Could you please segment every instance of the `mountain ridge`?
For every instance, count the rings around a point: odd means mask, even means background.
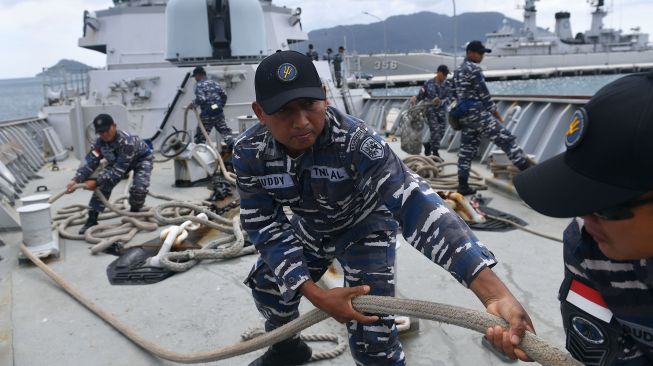
[[[446,52],[454,52],[454,18],[450,16],[426,11],[411,14],[391,16],[385,20],[387,46],[389,53],[399,53],[428,51],[436,45]],[[329,46],[336,52],[339,45],[343,45],[350,52],[355,51],[362,54],[371,53],[380,53],[384,51],[383,38],[383,21],[368,24],[342,25],[326,28],[318,29],[308,32],[309,40],[298,44],[292,48],[304,53],[308,48],[308,44],[312,43],[317,51],[322,55]],[[498,12],[468,12],[457,15],[457,38],[460,52],[464,49],[464,45],[468,42],[475,39],[485,41],[486,33],[497,31],[504,23],[516,29],[521,28],[523,23]],[[539,32],[548,31],[538,27]]]

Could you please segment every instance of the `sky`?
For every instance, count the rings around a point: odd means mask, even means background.
[[[105,65],[105,55],[77,47],[77,39],[82,35],[82,18],[84,10],[102,10],[112,6],[112,0],[0,0],[0,79],[30,77],[41,71],[43,67],[52,66],[62,58],[73,59],[97,67]],[[375,23],[377,19],[362,12],[368,12],[382,19],[393,15],[408,14],[424,11],[453,15],[452,0],[273,0],[274,5],[302,8],[302,23],[305,31],[342,25]],[[649,33],[653,42],[653,24],[649,20],[653,10],[653,0],[606,0],[607,8],[611,12],[604,20],[606,27],[628,30],[639,25],[643,31]],[[590,6],[586,0],[543,0],[536,3],[538,11],[537,18],[539,27],[554,29],[554,13],[563,10],[571,12],[572,33],[582,32],[590,27]],[[498,11],[509,17],[522,20],[522,11],[517,5],[524,2],[517,0],[456,0],[457,14],[465,12]]]

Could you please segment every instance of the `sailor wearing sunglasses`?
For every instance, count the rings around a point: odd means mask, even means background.
[[[564,232],[564,252],[565,278],[559,292],[567,348],[574,357],[586,364],[597,365],[653,365],[653,72],[625,76],[603,87],[586,105],[573,113],[565,133],[566,151],[518,175],[514,181],[517,191],[525,202],[538,212],[552,217],[576,217]],[[490,339],[495,345],[500,345],[501,332],[494,332]]]

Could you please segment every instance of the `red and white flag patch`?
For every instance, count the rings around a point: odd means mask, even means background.
[[[572,304],[591,315],[607,323],[611,321],[613,314],[608,307],[606,302],[598,291],[576,280],[572,280],[570,289],[567,295],[566,301]]]

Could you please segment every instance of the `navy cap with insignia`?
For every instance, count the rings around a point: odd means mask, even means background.
[[[106,131],[110,129],[110,128],[114,123],[114,121],[110,115],[106,114],[99,114],[94,118],[93,123],[92,121],[95,131],[95,133],[98,134]]]
[[[466,47],[466,52],[476,52],[481,54],[490,53],[492,52],[492,50],[487,48],[483,45],[481,41],[476,40],[472,40],[474,41],[469,42]]]
[[[515,177],[514,184],[521,198],[535,210],[548,216],[559,217],[582,216],[636,199],[645,193],[653,190],[653,169],[649,169],[647,164],[653,160],[653,85],[653,72],[628,75],[616,80],[600,89],[585,106],[574,111],[561,137],[564,141],[566,151],[526,170]]]
[[[326,96],[319,75],[311,58],[301,53],[294,51],[279,51],[265,58],[258,66],[255,76],[255,84],[256,100],[267,114],[272,114],[276,112],[289,102],[302,98],[325,100]]]

